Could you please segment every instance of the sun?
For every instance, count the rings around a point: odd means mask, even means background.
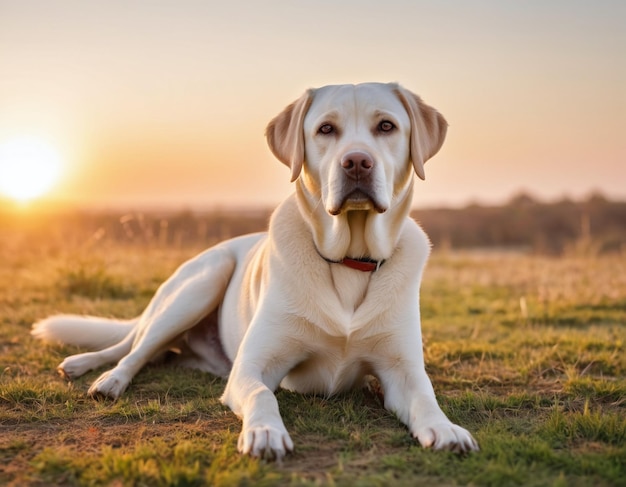
[[[60,177],[62,169],[62,159],[57,149],[43,140],[32,136],[21,136],[0,143],[0,193],[19,202],[27,202],[45,194],[51,189]]]

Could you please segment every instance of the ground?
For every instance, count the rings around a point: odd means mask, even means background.
[[[73,347],[39,343],[28,336],[31,322],[57,311],[129,317],[139,314],[160,282],[181,262],[201,249],[197,246],[163,246],[156,242],[137,245],[103,239],[68,242],[55,238],[35,242],[13,234],[0,240],[0,407],[0,485],[388,485],[626,485],[626,260],[624,254],[601,256],[581,250],[558,258],[500,252],[435,252],[426,271],[421,296],[427,367],[443,409],[451,419],[474,432],[482,451],[464,456],[422,449],[395,417],[382,408],[382,393],[375,382],[367,388],[330,399],[278,391],[279,405],[297,450],[278,465],[237,455],[235,451],[240,421],[218,401],[225,382],[207,374],[161,364],[145,368],[118,402],[95,401],[85,396],[89,385],[103,370],[94,371],[70,384],[54,371],[64,357],[79,350]]]

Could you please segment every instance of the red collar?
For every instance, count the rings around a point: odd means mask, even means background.
[[[375,272],[380,266],[385,261],[376,261],[369,259],[354,259],[346,257],[339,262],[344,265],[351,268],[364,272]]]
[[[385,260],[379,261],[373,260],[368,258],[354,259],[346,257],[338,261],[334,261],[325,258],[326,262],[332,263],[341,264],[350,268],[358,270],[364,272],[374,272],[378,270],[381,265],[385,262]]]

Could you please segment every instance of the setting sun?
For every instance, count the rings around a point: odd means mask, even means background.
[[[59,179],[62,168],[62,162],[60,154],[54,147],[42,140],[34,137],[26,136],[11,139],[0,143],[0,193],[17,201],[26,202],[43,195],[50,190]]]

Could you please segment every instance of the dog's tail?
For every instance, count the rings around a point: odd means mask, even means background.
[[[128,320],[119,320],[89,316],[71,315],[54,315],[35,323],[32,328],[31,333],[34,337],[46,341],[57,342],[84,347],[93,350],[100,350],[114,345],[124,339],[138,322],[139,318]]]

